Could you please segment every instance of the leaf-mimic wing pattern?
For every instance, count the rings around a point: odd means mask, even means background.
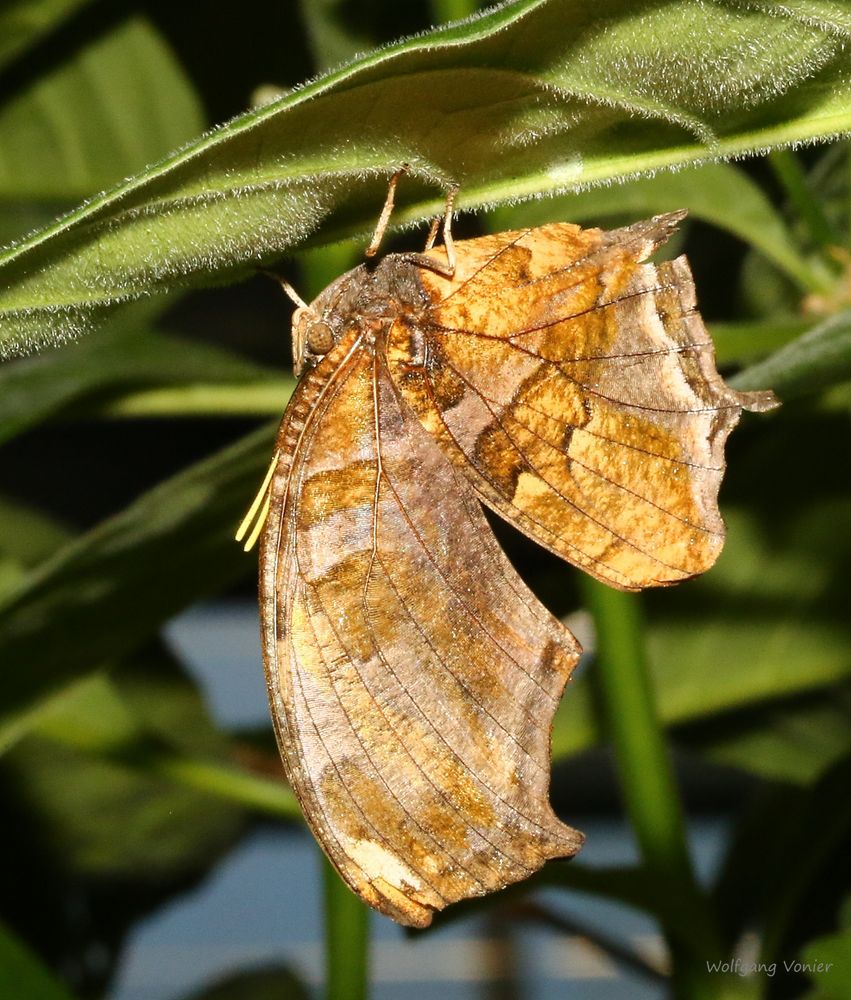
[[[694,287],[685,257],[656,265],[645,260],[668,236],[684,213],[674,213],[611,232],[560,224],[484,237],[459,244],[457,269],[451,279],[423,267],[418,274],[427,302],[413,327],[400,315],[389,335],[389,368],[404,399],[485,502],[531,538],[597,577],[626,590],[671,583],[704,571],[715,561],[723,543],[724,528],[716,506],[724,467],[723,444],[743,409],[765,409],[775,404],[770,393],[738,394],[725,385],[715,369],[713,346],[695,306]]]
[[[344,879],[370,904],[402,923],[421,927],[444,905],[522,880],[550,858],[575,854],[583,836],[557,820],[549,804],[549,734],[554,710],[580,651],[572,637],[532,596],[497,545],[473,491],[400,399],[374,340],[354,327],[302,378],[282,422],[261,553],[261,598],[265,658],[273,713],[287,773],[313,831]]]
[[[675,213],[611,232],[560,224],[457,243],[454,272],[449,251],[383,257],[340,276],[309,305],[300,302],[292,323],[297,369],[306,368],[281,424],[274,463],[247,521],[267,493],[261,560],[261,603],[267,679],[282,757],[309,824],[341,875],[366,902],[403,923],[422,927],[444,905],[522,880],[551,857],[570,857],[583,837],[557,819],[549,806],[549,731],[559,697],[580,653],[574,638],[534,599],[501,552],[480,509],[481,499],[539,543],[604,580],[626,589],[674,582],[709,568],[721,549],[724,528],[717,507],[725,440],[743,408],[764,409],[776,404],[770,393],[736,394],[719,378],[709,337],[695,308],[694,288],[685,258],[655,265],[646,260],[682,216]]]

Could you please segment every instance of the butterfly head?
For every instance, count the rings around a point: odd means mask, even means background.
[[[284,288],[297,305],[292,317],[292,341],[294,372],[297,378],[307,369],[313,367],[340,342],[346,331],[354,326],[368,328],[382,310],[376,306],[375,296],[372,292],[374,276],[372,271],[361,265],[339,277],[328,286],[308,305],[290,289]],[[382,302],[383,291],[379,290],[378,302]]]
[[[317,362],[319,358],[331,351],[338,339],[331,324],[312,306],[303,305],[297,308],[293,314],[292,321],[293,354],[294,374],[298,377],[306,367],[311,366]]]
[[[298,378],[307,367],[313,367],[321,357],[330,352],[339,340],[339,332],[332,303],[329,300],[329,292],[340,282],[335,282],[311,303],[306,303],[290,284],[279,274],[272,272],[265,272],[277,280],[289,298],[297,305],[292,317],[292,350],[294,375]]]

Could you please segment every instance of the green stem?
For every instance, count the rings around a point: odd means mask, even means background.
[[[776,149],[769,154],[768,160],[790,201],[806,225],[814,244],[823,249],[840,244],[841,240],[825,213],[819,199],[814,196],[805,173],[797,156],[790,149]]]
[[[280,416],[293,390],[294,382],[287,377],[276,381],[226,384],[220,383],[193,383],[129,390],[114,398],[81,405],[72,412],[75,417],[83,419],[149,418],[164,417],[251,417]]]
[[[665,893],[676,900],[676,919],[661,917],[662,929],[671,951],[672,973],[676,994],[691,999],[716,996],[721,984],[707,977],[706,962],[724,956],[723,947],[706,898],[696,883],[688,850],[683,812],[663,729],[653,695],[644,640],[644,626],[638,597],[614,590],[583,575],[581,584],[585,602],[594,619],[597,637],[597,662],[595,675],[603,724],[613,746],[625,805],[647,870],[658,884],[661,898]]]
[[[42,724],[42,733],[56,742],[88,754],[95,759],[111,761],[149,775],[158,775],[181,786],[205,792],[257,812],[287,820],[299,820],[302,814],[296,797],[284,781],[256,774],[229,762],[187,755],[171,749],[133,738],[114,746],[101,745],[82,741],[62,726],[51,727]]]
[[[185,756],[168,751],[141,754],[136,760],[137,765],[152,773],[160,775],[178,784],[212,794],[258,812],[288,820],[300,820],[301,811],[294,794],[283,781],[259,776],[224,763]]]
[[[326,1000],[366,1000],[368,981],[369,924],[369,910],[345,884],[329,861],[322,855],[325,911]]]

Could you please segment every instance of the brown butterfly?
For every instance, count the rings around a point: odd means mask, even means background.
[[[646,259],[671,234],[683,211],[608,232],[561,223],[452,243],[450,195],[443,227],[445,250],[433,249],[436,224],[423,254],[390,254],[345,273],[293,316],[295,368],[305,370],[282,420],[272,465],[239,537],[261,509],[252,536],[263,526],[260,580],[264,656],[273,717],[286,772],[314,834],[343,878],[366,902],[403,924],[425,927],[436,909],[523,880],[551,858],[573,856],[584,836],[557,820],[548,802],[550,727],[560,696],[581,652],[577,641],[534,597],[503,555],[480,508],[485,503],[537,542],[607,583],[626,589],[674,583],[708,569],[722,548],[724,528],[715,503],[724,468],[723,445],[743,409],[762,410],[776,404],[770,393],[740,394],[725,386],[715,369],[713,347],[696,308],[694,287],[685,258],[654,265]],[[395,176],[368,255],[373,257],[392,209]]]

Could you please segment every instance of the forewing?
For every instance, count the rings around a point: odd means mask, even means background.
[[[668,236],[683,213],[675,213],[608,233],[563,223],[457,243],[458,267],[452,280],[423,267],[418,273],[429,304],[416,323],[416,335],[403,319],[394,325],[388,348],[389,366],[404,399],[485,502],[535,540],[596,576],[625,589],[671,583],[704,571],[717,559],[725,532],[717,507],[717,495],[724,469],[723,443],[744,408],[765,409],[774,404],[770,393],[738,394],[725,385],[716,371],[712,344],[696,308],[694,287],[685,257],[654,266],[645,259]]]
[[[426,926],[434,909],[526,878],[550,857],[573,855],[583,837],[557,820],[549,806],[549,734],[555,707],[579,653],[573,637],[536,602],[497,546],[473,491],[398,399],[382,360],[350,335],[302,379],[284,418],[278,440],[279,458],[262,545],[261,580],[265,659],[272,709],[287,773],[315,835],[345,880],[369,903],[404,924]]]

